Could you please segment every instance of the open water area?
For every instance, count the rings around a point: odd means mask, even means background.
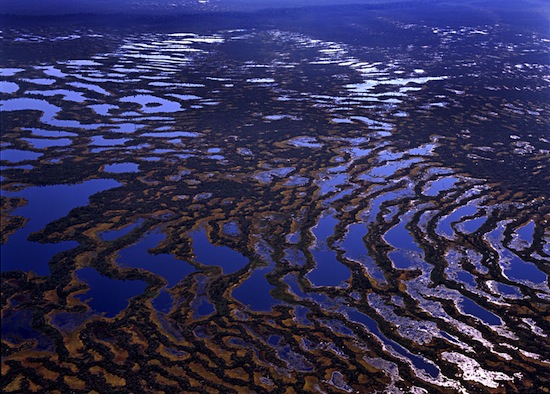
[[[412,9],[324,8],[233,15],[222,22],[214,15],[151,23],[51,23],[10,22],[2,32],[4,54],[0,70],[1,152],[2,392],[252,392],[261,393],[320,392],[399,393],[542,392],[550,386],[550,170],[550,36],[546,24],[530,24],[507,9],[501,15],[427,6]]]

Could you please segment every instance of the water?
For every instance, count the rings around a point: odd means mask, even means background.
[[[116,173],[132,173],[139,172],[139,164],[128,162],[124,163],[120,163],[110,164],[105,165],[104,170],[105,172]]]
[[[466,297],[462,297],[460,303],[462,306],[465,313],[472,315],[480,319],[486,323],[490,325],[495,326],[502,325],[502,320],[496,315],[488,311],[484,308],[478,305],[478,304]]]
[[[51,139],[26,138],[20,139],[30,144],[35,148],[40,149],[45,149],[51,147],[61,147],[70,145],[73,140],[65,138]]]
[[[90,196],[104,190],[110,189],[122,185],[114,180],[102,179],[95,179],[73,185],[58,185],[38,187],[30,187],[14,193],[2,192],[2,195],[22,197],[28,201],[27,205],[15,210],[12,215],[25,217],[30,219],[23,228],[10,235],[6,244],[1,247],[2,272],[13,270],[33,271],[39,275],[50,275],[48,263],[55,254],[78,246],[78,242],[70,241],[45,244],[27,241],[27,237],[32,233],[40,230],[51,221],[64,217],[75,207],[87,205]],[[45,205],[49,209],[44,209]]]
[[[0,82],[0,93],[11,94],[17,92],[19,89],[19,85],[13,82],[1,81]]]
[[[450,214],[444,218],[439,222],[436,230],[438,234],[442,234],[449,237],[453,237],[454,231],[451,226],[452,223],[457,222],[464,216],[471,216],[477,212],[477,207],[470,205],[465,205],[467,206],[462,206],[456,209]]]
[[[331,213],[319,219],[318,223],[312,230],[316,240],[316,246],[310,249],[316,264],[316,266],[305,276],[316,286],[337,286],[347,279],[351,276],[351,272],[348,267],[338,261],[336,252],[328,247],[327,242],[327,238],[331,236],[338,221]]]
[[[155,247],[165,238],[164,234],[154,231],[148,234],[135,244],[121,250],[117,259],[118,264],[123,267],[130,267],[143,269],[153,273],[162,277],[168,282],[168,286],[171,287],[175,285],[186,276],[195,270],[193,266],[184,261],[177,259],[171,254],[150,254],[147,250]]]
[[[239,301],[248,306],[249,309],[256,311],[270,312],[274,305],[280,304],[280,301],[271,296],[270,291],[276,287],[270,284],[269,284],[265,276],[268,273],[272,270],[272,266],[267,268],[256,269],[249,278],[242,283],[233,291],[232,296]]]
[[[35,152],[23,150],[13,149],[8,149],[0,151],[0,160],[5,160],[14,163],[18,163],[24,161],[31,160],[35,160],[42,156],[42,153]]]
[[[112,241],[128,234],[133,230],[142,224],[143,220],[138,220],[137,222],[130,225],[124,227],[120,229],[110,230],[103,232],[99,233],[99,235],[103,240],[108,241]]]
[[[455,177],[445,177],[432,182],[425,194],[429,196],[434,196],[438,195],[442,191],[451,189],[459,179]]]
[[[248,259],[237,251],[225,246],[216,246],[211,244],[208,239],[205,228],[195,231],[190,234],[193,241],[193,250],[196,256],[197,261],[202,264],[220,266],[224,274],[231,274],[245,267],[248,263]]]
[[[84,268],[76,271],[77,278],[86,283],[90,289],[86,292],[75,297],[89,305],[92,310],[109,318],[115,317],[127,307],[129,299],[143,293],[147,286],[146,282],[139,280],[116,280],[102,275],[93,268]]]
[[[413,354],[402,346],[394,341],[388,338],[379,330],[377,322],[368,316],[360,312],[353,308],[349,308],[347,311],[349,318],[354,321],[365,325],[371,333],[378,337],[386,346],[389,346],[398,353],[410,360],[414,366],[428,373],[431,377],[435,378],[439,376],[440,372],[438,367],[424,358]]]

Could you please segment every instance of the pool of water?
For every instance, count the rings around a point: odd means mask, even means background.
[[[33,271],[39,275],[50,275],[48,263],[53,256],[62,251],[78,246],[78,242],[70,241],[45,244],[27,241],[27,237],[32,233],[40,230],[51,221],[64,217],[75,207],[87,205],[90,195],[122,185],[114,180],[102,179],[95,179],[73,185],[57,185],[38,187],[30,187],[14,193],[2,191],[2,195],[22,197],[28,201],[26,205],[15,210],[12,215],[30,218],[24,227],[8,237],[8,242],[0,248],[2,261],[1,268],[2,272],[14,270]]]
[[[224,274],[231,274],[245,267],[248,263],[248,259],[240,253],[226,246],[217,246],[210,243],[206,234],[206,230],[204,228],[195,231],[190,234],[193,241],[193,248],[197,261],[202,264],[220,266]]]
[[[128,162],[124,163],[120,163],[110,164],[105,165],[104,170],[105,172],[116,173],[132,173],[139,172],[139,164]]]
[[[124,227],[120,229],[113,230],[109,230],[104,232],[99,233],[99,235],[103,240],[108,241],[112,241],[130,233],[131,231],[141,225],[143,221],[142,220],[138,220],[137,222]]]
[[[33,138],[22,138],[21,140],[26,142],[30,144],[35,148],[41,149],[45,149],[51,147],[58,147],[67,146],[71,144],[73,140],[66,138],[49,139]]]
[[[195,270],[193,266],[186,262],[178,259],[172,254],[149,254],[147,250],[156,247],[166,236],[159,232],[153,231],[136,243],[120,251],[116,262],[123,267],[130,267],[143,269],[163,277],[168,283],[169,287],[174,286],[187,275]]]
[[[452,188],[459,179],[455,177],[446,177],[437,180],[431,183],[430,187],[426,190],[425,194],[429,196],[434,196],[438,195],[441,191],[447,190]]]
[[[268,273],[272,270],[271,266],[266,268],[256,269],[249,278],[233,291],[232,296],[243,304],[247,305],[249,309],[256,311],[270,312],[273,306],[282,303],[271,296],[270,291],[275,288],[273,285],[269,284],[265,276]]]
[[[31,160],[35,160],[42,156],[42,153],[16,149],[8,149],[0,151],[0,160],[5,160],[14,163],[18,163],[24,161]]]
[[[376,321],[363,313],[353,308],[348,308],[347,313],[350,319],[356,322],[363,324],[369,331],[380,339],[385,345],[390,347],[395,351],[410,360],[414,366],[428,373],[431,377],[435,378],[439,376],[440,372],[438,367],[424,358],[413,354],[398,343],[386,337],[379,329]]]
[[[4,81],[0,81],[0,93],[11,94],[17,92],[19,89],[19,85],[13,82]]]
[[[90,288],[87,292],[76,297],[82,301],[88,303],[91,309],[98,313],[110,318],[114,317],[121,312],[127,307],[129,299],[143,293],[147,286],[146,282],[139,280],[117,280],[102,275],[94,269],[88,267],[76,271],[75,273],[79,280],[85,282]]]
[[[318,224],[311,230],[316,239],[316,245],[310,249],[316,264],[316,265],[305,277],[316,286],[337,286],[347,279],[351,276],[351,272],[348,267],[337,260],[337,252],[327,247],[327,238],[331,236],[338,221],[332,214],[328,214],[319,219]]]
[[[470,205],[466,205],[460,207],[444,218],[438,223],[436,231],[439,234],[445,235],[449,237],[453,237],[454,231],[451,226],[452,223],[459,221],[462,217],[467,216],[474,215],[477,211],[477,207]]]
[[[498,316],[493,313],[488,311],[470,299],[466,297],[462,297],[460,303],[463,309],[464,313],[472,315],[480,319],[484,322],[490,325],[495,326],[502,325],[502,320]]]

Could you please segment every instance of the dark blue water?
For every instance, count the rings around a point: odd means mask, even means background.
[[[362,223],[357,223],[349,226],[348,231],[344,239],[340,245],[341,248],[345,250],[345,257],[355,261],[362,261],[367,255],[368,257],[368,252],[364,243],[363,238],[367,233],[367,226]]]
[[[421,357],[413,354],[396,342],[386,337],[379,329],[376,321],[368,316],[360,312],[353,308],[348,308],[347,312],[350,319],[366,326],[370,332],[377,336],[385,345],[390,346],[397,352],[407,358],[410,359],[414,366],[425,371],[434,378],[440,375],[439,369],[435,365]]]
[[[462,206],[454,211],[438,223],[438,232],[442,233],[448,236],[452,236],[454,232],[451,226],[451,223],[459,221],[462,217],[467,216],[474,215],[477,211],[477,207],[470,205],[465,205],[467,206]]]
[[[548,277],[545,273],[539,270],[533,263],[524,261],[512,252],[505,250],[503,255],[510,260],[510,264],[508,265],[504,271],[505,275],[511,279],[520,281],[522,280],[526,280],[536,284],[546,283]]]
[[[322,250],[312,250],[311,252],[314,258],[316,265],[306,276],[307,279],[311,281],[314,286],[337,286],[347,279],[351,276],[351,272],[348,267],[337,260],[337,253],[333,250],[326,249]]]
[[[105,172],[116,173],[127,173],[138,172],[139,170],[139,164],[128,162],[126,163],[118,163],[105,165],[104,170]]]
[[[307,294],[304,293],[301,288],[299,284],[297,279],[297,275],[294,273],[290,274],[286,274],[283,280],[289,287],[292,293],[296,295],[299,299],[303,299],[308,298]]]
[[[517,229],[516,231],[520,239],[524,240],[530,244],[533,242],[533,238],[535,226],[533,221],[530,221],[530,222],[523,226]]]
[[[252,275],[233,291],[232,295],[235,299],[249,307],[249,309],[256,311],[263,311],[267,312],[271,310],[273,306],[280,303],[280,301],[272,297],[270,293],[274,286],[268,283],[265,275],[272,270],[271,266],[266,268],[256,269],[252,274]]]
[[[396,225],[385,233],[384,238],[388,243],[399,250],[390,252],[388,256],[392,261],[394,266],[398,269],[409,269],[414,265],[415,261],[413,257],[407,253],[411,251],[417,254],[423,255],[423,251],[416,243],[413,237],[405,227],[407,220],[403,219]]]
[[[159,294],[159,295],[152,300],[152,304],[154,308],[158,311],[165,313],[169,312],[171,308],[173,303],[172,297],[164,288]]]
[[[195,279],[196,283],[196,296],[191,305],[191,307],[193,310],[193,318],[200,318],[209,315],[215,311],[215,307],[210,301],[207,293],[206,288],[208,281],[208,277],[204,275],[196,275],[194,279]]]
[[[27,237],[33,232],[43,229],[51,221],[64,217],[75,207],[87,205],[90,196],[104,190],[120,186],[115,180],[95,179],[73,185],[57,185],[38,187],[31,187],[14,193],[2,191],[2,195],[22,197],[28,201],[27,205],[17,209],[13,212],[13,216],[23,216],[30,219],[25,226],[9,236],[7,243],[0,248],[1,254],[1,272],[13,270],[33,271],[39,275],[50,275],[48,263],[53,256],[62,251],[78,246],[77,242],[71,241],[44,244],[28,241]]]
[[[500,293],[510,296],[518,296],[518,297],[522,295],[521,291],[517,287],[504,284],[500,283],[497,283],[497,288]]]
[[[142,220],[138,220],[137,222],[127,226],[120,229],[113,230],[109,230],[104,232],[99,233],[99,235],[103,240],[108,241],[112,241],[128,234],[134,229],[141,225],[143,221]]]
[[[186,262],[175,258],[172,254],[159,254],[153,255],[148,253],[148,249],[156,247],[165,237],[163,233],[156,232],[147,233],[144,238],[137,243],[126,248],[120,251],[117,260],[120,266],[130,267],[143,269],[149,271],[166,279],[169,287],[173,286],[190,273],[195,270],[193,266]]]
[[[466,221],[462,224],[465,230],[470,233],[474,232],[480,228],[486,220],[487,219],[486,215],[481,217],[472,219]]]
[[[87,301],[90,307],[95,311],[105,315],[107,317],[113,317],[122,311],[127,307],[129,299],[144,292],[147,285],[146,281],[136,280],[116,280],[102,275],[93,268],[84,268],[76,271],[77,278],[86,283],[90,288],[90,290],[76,297],[83,301]]]
[[[231,274],[245,267],[248,263],[248,259],[240,253],[228,247],[212,245],[209,241],[204,228],[191,233],[193,241],[193,249],[198,262],[205,265],[214,265],[222,267],[223,274]]]
[[[327,238],[333,235],[335,226],[338,224],[338,220],[331,214],[329,214],[319,219],[318,223],[312,230],[313,233],[318,242],[318,243],[325,242]]]
[[[477,285],[475,279],[475,278],[472,274],[466,271],[461,271],[457,273],[457,279],[462,282],[470,285],[474,287],[478,286]]]
[[[407,220],[402,219],[397,225],[393,227],[385,233],[384,238],[387,242],[393,246],[393,247],[422,253],[422,249],[420,249],[414,240],[413,236],[409,232],[405,227]]]
[[[494,326],[501,325],[502,323],[501,319],[496,315],[488,311],[467,297],[463,297],[460,302],[462,306],[465,313],[472,315],[479,318],[486,323]]]
[[[30,151],[14,149],[8,149],[0,151],[0,160],[5,160],[13,163],[17,163],[28,160],[35,160],[42,156],[42,153],[39,153]]]
[[[327,215],[319,219],[318,223],[312,230],[316,240],[316,245],[310,250],[317,265],[305,276],[316,286],[337,286],[350,277],[351,273],[348,267],[337,260],[337,255],[335,251],[327,247],[327,238],[331,236],[334,232],[334,228],[339,221],[331,215]]]
[[[458,178],[452,177],[447,177],[436,180],[432,183],[430,187],[425,193],[429,196],[436,196],[440,192],[444,190],[447,190],[453,187],[454,185],[458,180]]]
[[[28,340],[33,340],[37,341],[36,350],[52,350],[54,346],[54,342],[52,338],[46,336],[32,327],[32,315],[33,311],[30,309],[19,309],[17,310],[11,310],[3,314],[1,321],[1,326],[2,340],[18,344]]]

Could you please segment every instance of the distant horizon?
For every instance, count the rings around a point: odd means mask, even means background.
[[[0,0],[0,14],[26,16],[55,15],[80,14],[89,13],[106,14],[127,13],[133,15],[143,15],[147,14],[164,15],[178,13],[203,13],[244,12],[257,11],[265,9],[274,9],[312,7],[361,5],[408,4],[416,3],[421,4],[431,3],[442,4],[475,4],[490,3],[495,0],[476,1],[472,0],[457,1],[453,0],[174,0],[170,1],[166,0],[96,0],[92,2],[81,0],[19,0],[15,2],[11,0]],[[537,3],[545,6],[540,0],[526,0],[513,3]],[[502,0],[496,3],[502,4]]]

